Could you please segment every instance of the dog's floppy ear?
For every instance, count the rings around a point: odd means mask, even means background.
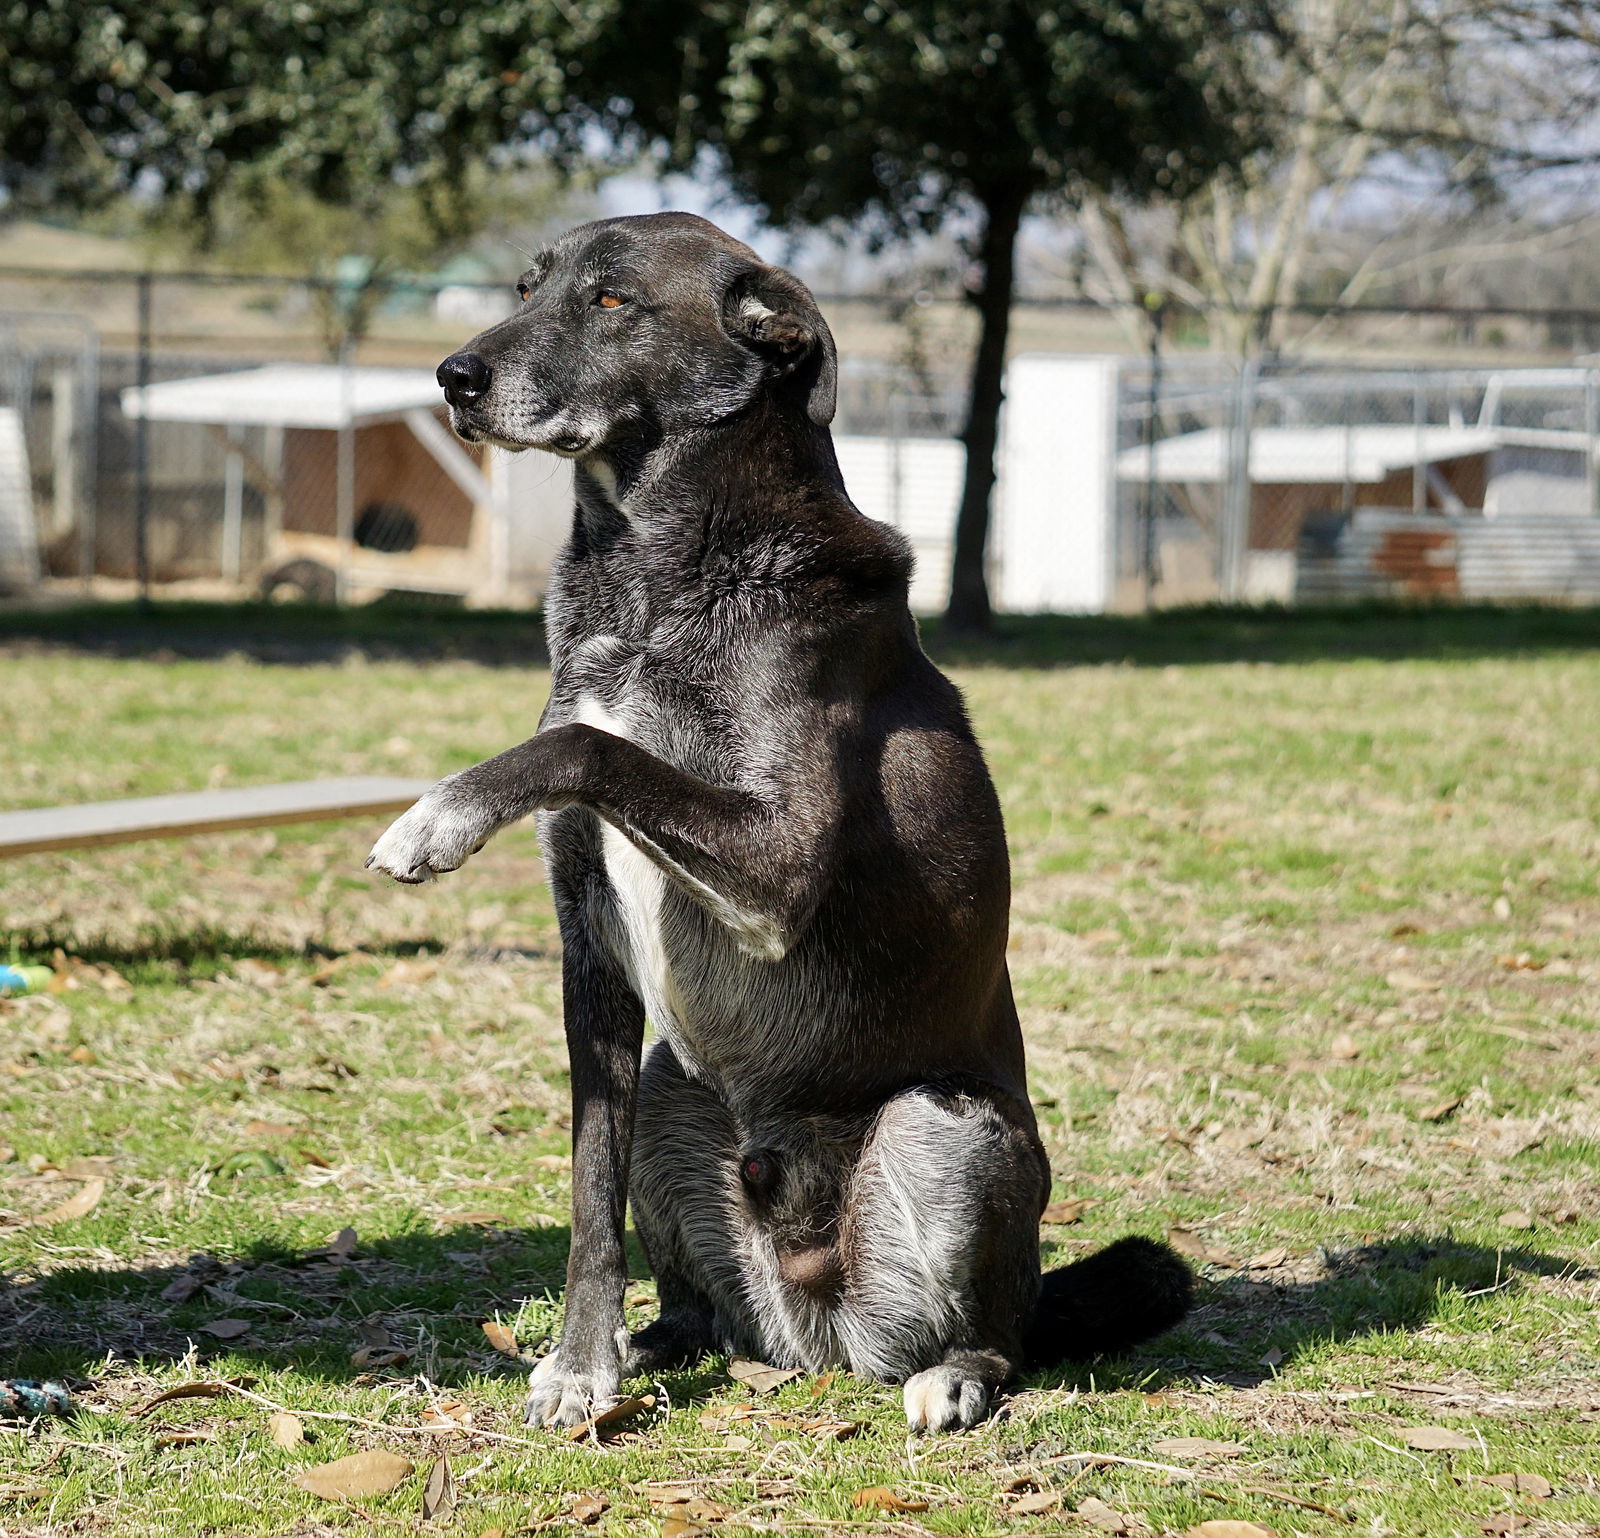
[[[807,412],[813,422],[825,426],[832,421],[836,406],[837,360],[834,340],[815,300],[804,284],[783,269],[766,266],[741,271],[728,286],[723,299],[723,327],[731,337],[754,348],[771,361],[773,379],[794,377],[805,383]]]

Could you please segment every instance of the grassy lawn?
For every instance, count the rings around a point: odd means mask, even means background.
[[[376,825],[333,824],[25,860],[0,867],[5,932],[15,958],[57,961],[72,987],[0,1006],[0,1372],[67,1378],[81,1413],[0,1433],[0,1534],[506,1533],[580,1525],[608,1534],[764,1529],[914,1533],[1171,1533],[1230,1518],[1288,1534],[1600,1533],[1600,626],[1594,615],[1363,612],[1342,616],[1169,616],[1153,622],[1042,624],[954,658],[1007,807],[1016,879],[1012,957],[1038,1105],[1068,1222],[1045,1228],[1049,1250],[1070,1257],[1130,1231],[1177,1234],[1205,1275],[1200,1310],[1138,1356],[1030,1379],[978,1433],[908,1442],[897,1392],[839,1374],[754,1394],[715,1361],[647,1386],[656,1406],[585,1443],[519,1425],[525,1362],[557,1326],[567,1230],[568,1109],[559,1013],[559,944],[532,831],[513,830],[440,885],[402,890],[362,871]],[[21,806],[345,773],[443,774],[527,736],[546,691],[534,626],[489,616],[67,613],[0,617],[0,802]],[[305,1468],[377,1448],[417,1466],[391,1493],[327,1500],[295,1483]],[[443,1457],[455,1497],[424,1520],[424,1478]],[[219,1379],[234,1390],[143,1408],[173,1386]],[[916,1510],[856,1505],[853,1493],[877,1485]],[[1455,1450],[1411,1445],[1421,1426],[1458,1432]],[[280,1446],[276,1409],[296,1414],[309,1440]],[[646,1319],[654,1293],[641,1262],[629,1300]],[[1543,1476],[1527,1494],[1484,1476]]]

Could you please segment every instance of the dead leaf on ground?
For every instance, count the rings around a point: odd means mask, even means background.
[[[1035,1515],[1058,1510],[1063,1499],[1059,1491],[1044,1490],[1020,1495],[1006,1508],[1017,1514]]]
[[[677,1516],[669,1516],[663,1520],[661,1527],[662,1538],[694,1538],[704,1530],[693,1522]]]
[[[130,1410],[128,1414],[133,1418],[142,1416],[161,1404],[188,1398],[214,1398],[227,1394],[233,1388],[248,1388],[257,1380],[252,1377],[236,1377],[224,1380],[204,1380],[177,1385],[156,1395],[143,1404]]]
[[[1076,1509],[1076,1514],[1079,1518],[1104,1531],[1115,1534],[1142,1534],[1150,1531],[1149,1525],[1135,1513],[1117,1510],[1098,1498],[1090,1496],[1080,1501]]]
[[[852,1504],[858,1508],[875,1509],[887,1512],[920,1512],[930,1509],[926,1501],[907,1500],[888,1487],[872,1486],[856,1490],[852,1496]]]
[[[1151,1444],[1151,1450],[1162,1457],[1231,1458],[1242,1456],[1247,1450],[1245,1445],[1201,1437],[1185,1436],[1162,1439]]]
[[[1280,1348],[1270,1347],[1259,1359],[1262,1364],[1270,1368],[1275,1368],[1283,1362],[1284,1354]]]
[[[491,1346],[497,1351],[513,1357],[520,1357],[520,1350],[513,1329],[497,1320],[487,1320],[482,1325],[482,1331]]]
[[[364,1346],[351,1353],[350,1360],[352,1366],[364,1369],[389,1367],[403,1364],[411,1359],[411,1353],[403,1348]]]
[[[1233,1265],[1232,1258],[1224,1251],[1211,1247],[1203,1236],[1194,1230],[1183,1226],[1173,1226],[1168,1229],[1167,1241],[1171,1247],[1179,1253],[1193,1259],[1220,1265]]]
[[[1421,1450],[1477,1450],[1478,1443],[1452,1428],[1437,1426],[1410,1427],[1404,1432],[1402,1440],[1406,1446]]]
[[[71,1197],[59,1204],[33,1217],[20,1220],[19,1226],[50,1226],[79,1219],[87,1215],[97,1206],[104,1194],[106,1183],[103,1178],[95,1178],[88,1181]]]
[[[309,1130],[303,1126],[264,1120],[253,1120],[246,1124],[244,1131],[247,1135],[263,1137],[287,1137],[303,1135]]]
[[[426,960],[401,960],[395,962],[378,981],[378,988],[387,989],[397,986],[415,985],[431,980],[440,970],[437,962]]]
[[[357,1231],[352,1227],[346,1227],[341,1229],[327,1245],[321,1248],[308,1252],[307,1259],[321,1259],[333,1262],[347,1262],[355,1256],[358,1240]]]
[[[801,1376],[799,1369],[781,1369],[756,1361],[736,1356],[729,1360],[727,1371],[731,1378],[758,1393],[767,1394],[774,1392],[781,1385]]]
[[[1453,1114],[1463,1103],[1464,1097],[1457,1095],[1438,1102],[1418,1112],[1419,1119],[1426,1122],[1435,1123],[1441,1122]]]
[[[277,988],[286,980],[281,966],[257,958],[245,957],[235,962],[231,970],[236,979],[250,986],[263,989]]]
[[[571,1441],[580,1441],[592,1434],[616,1425],[654,1407],[656,1401],[653,1394],[635,1397],[626,1397],[599,1411],[584,1422],[569,1428],[567,1434]]]
[[[1524,1210],[1517,1209],[1505,1212],[1500,1215],[1499,1222],[1501,1226],[1516,1230],[1530,1230],[1535,1227],[1535,1220],[1532,1214]]]
[[[812,1388],[810,1397],[814,1400],[821,1398],[832,1384],[835,1375],[833,1371],[829,1371],[822,1374],[815,1379]]]
[[[1347,1033],[1340,1033],[1333,1038],[1329,1048],[1329,1055],[1336,1060],[1345,1061],[1352,1061],[1359,1058],[1361,1049],[1354,1037]]]
[[[252,1327],[252,1321],[232,1317],[216,1320],[200,1326],[201,1330],[219,1339],[229,1340],[238,1338],[249,1332]]]
[[[857,1435],[864,1427],[866,1422],[829,1418],[809,1421],[802,1424],[802,1430],[820,1440],[842,1441]]]
[[[470,1408],[461,1401],[452,1400],[426,1408],[421,1417],[424,1427],[446,1433],[456,1432],[470,1427],[472,1420]]]
[[[1536,1500],[1550,1499],[1554,1492],[1554,1485],[1541,1475],[1522,1473],[1505,1473],[1480,1477],[1482,1483],[1510,1490],[1517,1494]]]
[[[288,1411],[280,1411],[270,1415],[266,1423],[269,1434],[276,1445],[285,1450],[292,1450],[307,1441],[304,1426],[299,1417]]]
[[[430,1466],[424,1484],[421,1505],[421,1513],[424,1520],[430,1520],[447,1514],[455,1506],[456,1494],[452,1470],[447,1456],[441,1455]]]
[[[164,1301],[177,1304],[187,1301],[203,1288],[205,1284],[199,1276],[191,1272],[181,1274],[163,1289],[160,1296]]]
[[[1277,1530],[1266,1526],[1242,1519],[1212,1519],[1200,1523],[1185,1530],[1184,1538],[1277,1538]]]
[[[390,1493],[414,1472],[414,1466],[408,1459],[382,1449],[374,1449],[351,1455],[303,1470],[293,1481],[299,1487],[324,1499],[337,1500]]]
[[[1478,1525],[1479,1531],[1493,1538],[1517,1531],[1529,1525],[1531,1521],[1529,1517],[1515,1513],[1499,1513],[1481,1520]]]
[[[593,1525],[610,1508],[610,1502],[603,1494],[592,1493],[576,1497],[569,1505],[565,1514],[579,1523],[585,1525]]]
[[[1244,1269],[1275,1269],[1288,1263],[1290,1256],[1287,1248],[1277,1247],[1260,1253],[1244,1261]]]
[[[1056,1200],[1045,1207],[1041,1216],[1041,1223],[1062,1226],[1074,1224],[1080,1221],[1084,1213],[1101,1203],[1091,1199]]]

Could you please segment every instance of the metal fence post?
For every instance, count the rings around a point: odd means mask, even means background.
[[[1163,363],[1162,343],[1166,307],[1163,301],[1149,307],[1150,339],[1149,343],[1150,395],[1145,437],[1146,470],[1143,491],[1142,522],[1142,553],[1143,607],[1148,611],[1154,607],[1154,592],[1159,579],[1159,550],[1156,508],[1157,482],[1156,464]]]
[[[1224,602],[1239,602],[1244,593],[1252,499],[1250,460],[1255,398],[1259,360],[1249,357],[1240,368],[1233,397],[1227,449],[1228,458],[1221,535],[1219,584]]]
[[[1424,376],[1420,369],[1414,374],[1413,397],[1414,459],[1412,478],[1412,514],[1422,514],[1426,509],[1427,487],[1427,466],[1425,462],[1425,434],[1426,402]]]
[[[1600,371],[1590,367],[1584,374],[1585,415],[1585,428],[1587,439],[1587,462],[1591,516],[1600,517]]]
[[[135,566],[141,607],[150,603],[149,521],[150,500],[148,392],[151,368],[152,295],[152,275],[146,270],[137,276],[137,368],[136,377],[140,406],[136,429],[135,458]]]
[[[341,607],[350,601],[350,569],[354,536],[355,470],[354,383],[351,368],[351,345],[347,335],[340,349],[340,415],[336,445],[336,522],[337,564],[335,590],[335,603]]]

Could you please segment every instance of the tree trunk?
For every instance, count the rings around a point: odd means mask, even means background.
[[[980,245],[981,285],[968,294],[980,317],[979,337],[971,371],[968,416],[961,438],[966,452],[965,477],[955,534],[950,595],[944,623],[949,630],[972,633],[988,631],[992,617],[986,570],[986,554],[992,493],[996,478],[995,456],[1004,386],[1004,369],[1014,287],[1016,240],[1028,193],[1025,187],[994,189],[984,198],[984,223]]]

